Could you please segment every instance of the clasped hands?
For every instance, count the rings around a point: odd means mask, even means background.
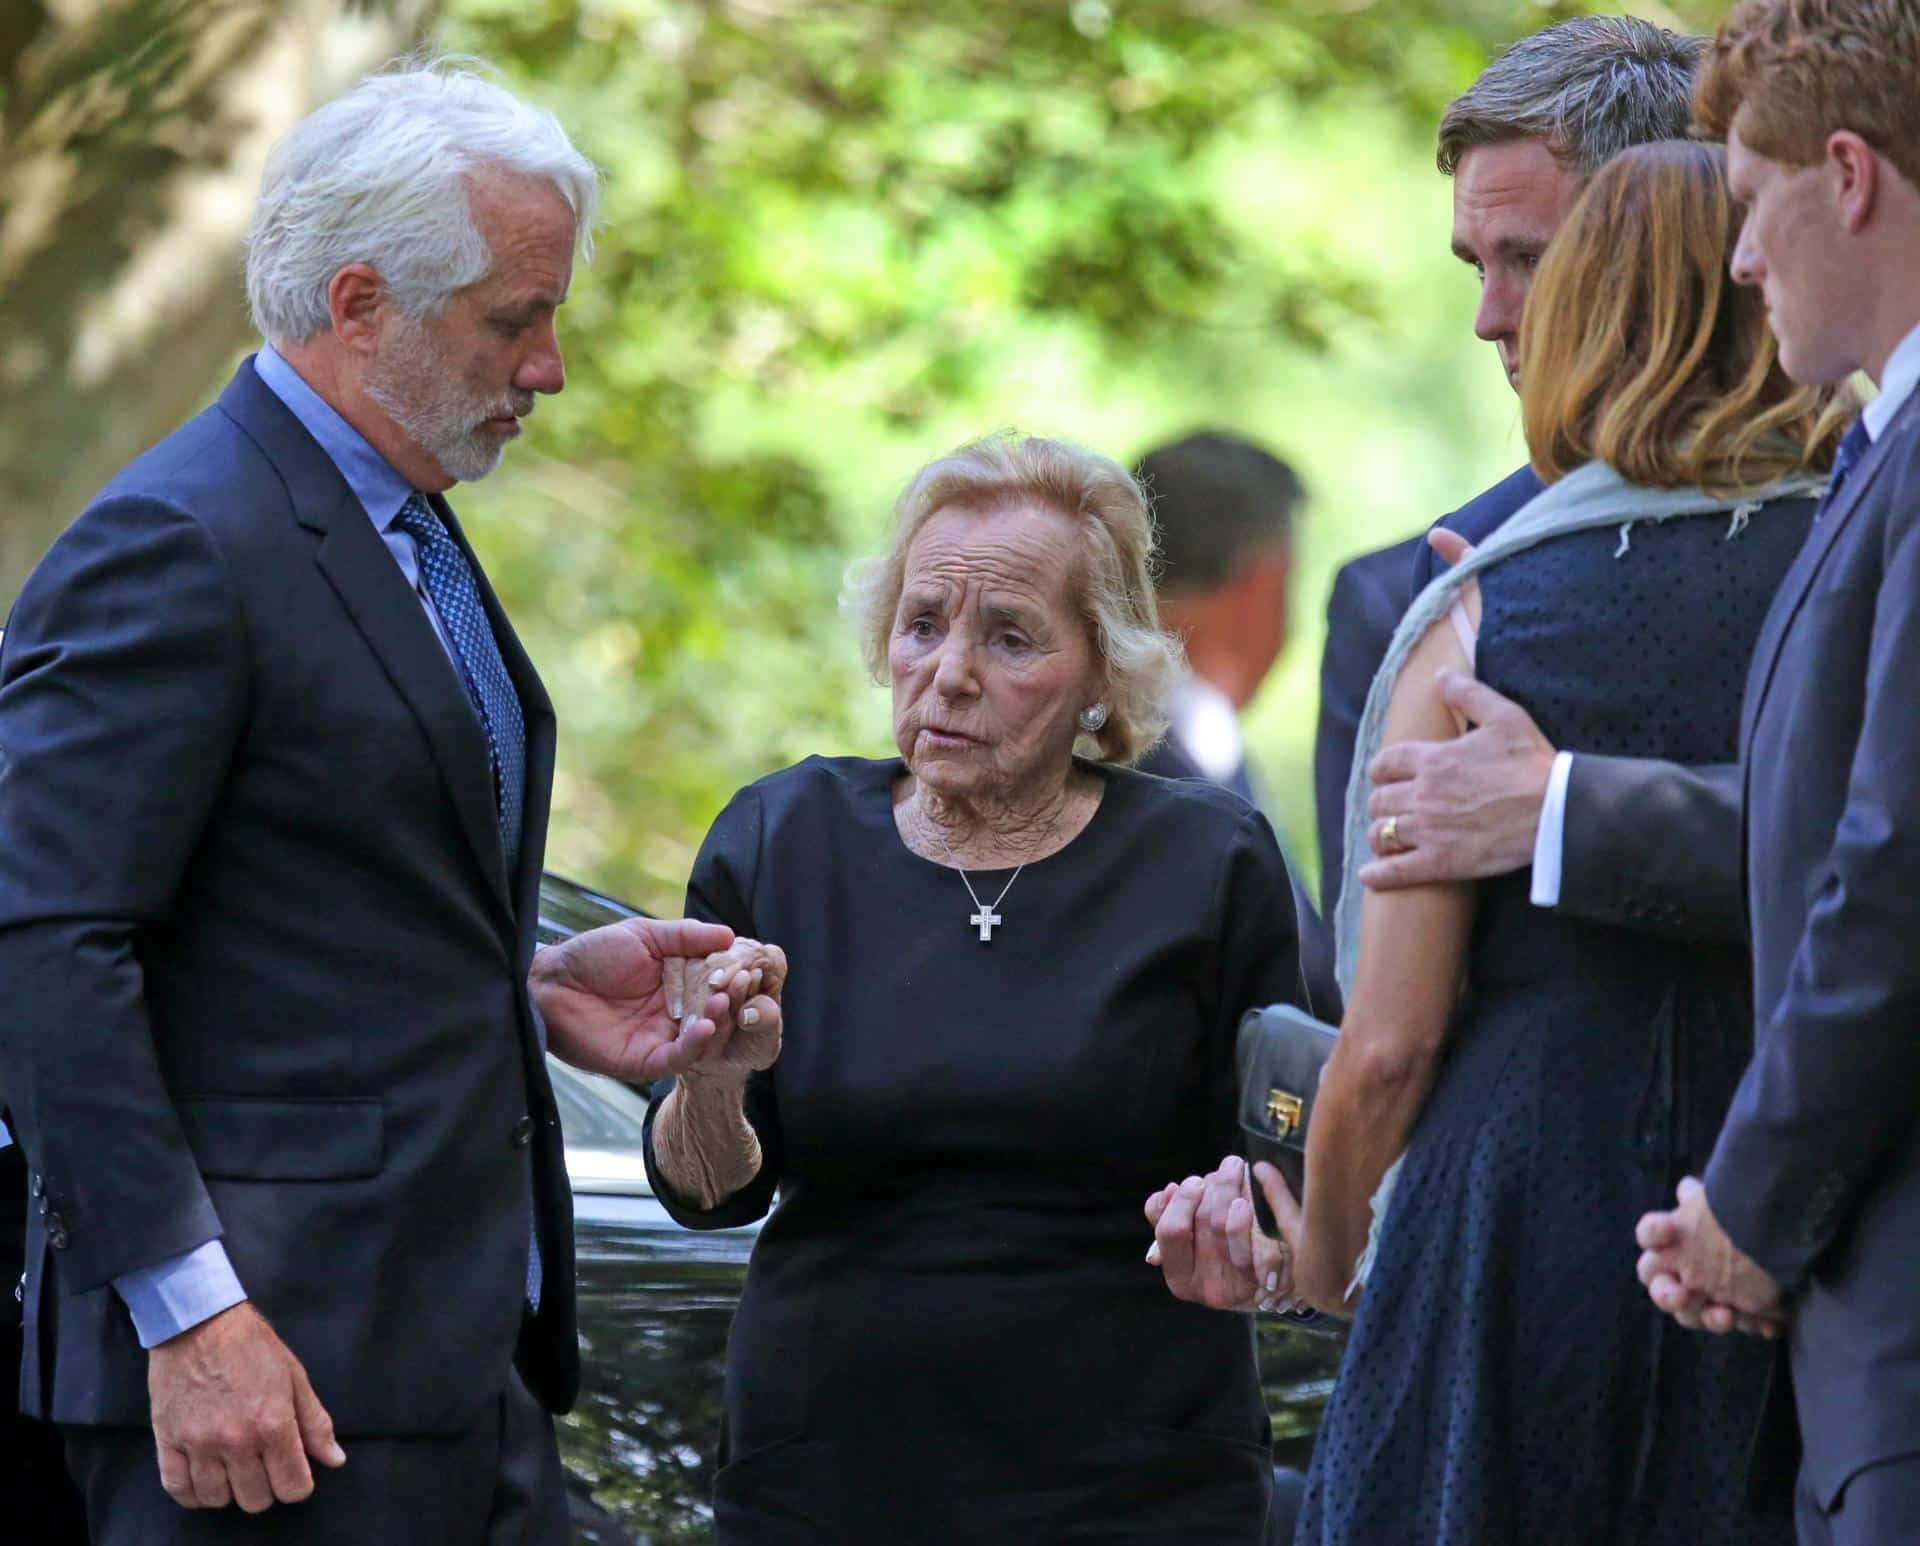
[[[1675,1209],[1648,1213],[1639,1221],[1635,1234],[1641,1250],[1637,1274],[1655,1305],[1687,1328],[1721,1334],[1737,1331],[1772,1341],[1784,1331],[1788,1314],[1781,1289],[1774,1279],[1735,1246],[1712,1213],[1702,1182],[1689,1176],[1679,1183]]]
[[[590,931],[537,952],[529,978],[530,993],[545,1022],[551,1050],[568,1063],[634,1084],[667,1076],[743,1079],[747,1070],[769,1066],[779,1051],[786,959],[779,947],[737,937],[724,926],[689,920],[670,921],[634,918]]]
[[[1143,1208],[1155,1238],[1145,1260],[1160,1269],[1175,1298],[1217,1309],[1240,1311],[1288,1311],[1298,1303],[1294,1285],[1295,1254],[1302,1235],[1300,1208],[1281,1174],[1270,1164],[1247,1165],[1239,1156],[1229,1156],[1205,1177],[1193,1176],[1150,1195]],[[1260,1184],[1284,1238],[1275,1240],[1257,1227],[1250,1186]]]

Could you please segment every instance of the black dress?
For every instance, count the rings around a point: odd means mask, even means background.
[[[897,835],[891,801],[901,762],[814,758],[742,790],[718,818],[696,863],[687,910],[784,947],[790,960],[783,1055],[747,1092],[765,1163],[756,1181],[714,1211],[675,1200],[647,1152],[655,1191],[676,1219],[694,1228],[738,1225],[766,1215],[731,1333],[715,1512],[720,1542],[898,1546],[940,1542],[1258,1543],[1270,1484],[1269,1436],[1248,1318],[1178,1303],[1142,1258],[1150,1239],[1140,1205],[1154,1187],[1210,1168],[1233,1148],[1233,1033],[1247,1006],[1300,996],[1289,878],[1265,818],[1219,788],[1099,767],[1104,797],[1086,828],[1062,851],[1027,866],[997,909],[1003,921],[983,944],[960,873],[914,855]],[[1012,872],[968,872],[984,902],[998,898]]]
[[[1452,1030],[1447,1060],[1415,1128],[1317,1445],[1296,1542],[1337,1546],[1764,1546],[1792,1541],[1790,1520],[1750,1507],[1747,1459],[1766,1398],[1774,1350],[1752,1339],[1688,1333],[1655,1310],[1635,1276],[1634,1225],[1645,1210],[1671,1207],[1677,1180],[1702,1170],[1752,1048],[1750,962],[1744,949],[1590,924],[1532,906],[1528,871],[1482,886],[1471,952],[1469,996]],[[1810,501],[1766,508],[1736,535],[1725,515],[1635,525],[1624,550],[1614,529],[1557,537],[1482,571],[1477,676],[1527,707],[1552,743],[1584,752],[1707,764],[1734,760],[1743,683],[1762,619],[1809,526]]]

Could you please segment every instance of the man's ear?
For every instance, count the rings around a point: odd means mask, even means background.
[[[379,340],[385,309],[393,299],[377,270],[363,263],[353,263],[338,270],[329,282],[327,293],[333,333],[350,351],[362,357],[374,354]]]
[[[1860,135],[1849,130],[1839,130],[1829,136],[1826,149],[1828,166],[1836,184],[1837,209],[1844,229],[1850,234],[1858,234],[1873,216],[1879,198],[1881,168],[1877,153]]]
[[[1241,580],[1241,607],[1255,609],[1256,621],[1278,620],[1283,640],[1288,634],[1290,622],[1288,614],[1290,600],[1292,561],[1290,550],[1284,548],[1261,555],[1247,565]]]

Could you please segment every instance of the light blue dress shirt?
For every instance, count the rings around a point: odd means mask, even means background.
[[[255,356],[255,368],[263,384],[279,398],[321,446],[358,499],[422,605],[450,659],[455,659],[441,620],[422,589],[414,539],[391,526],[414,489],[336,410],[323,400],[269,344]],[[222,1244],[217,1238],[179,1256],[116,1278],[113,1286],[126,1305],[143,1348],[152,1348],[247,1298]]]

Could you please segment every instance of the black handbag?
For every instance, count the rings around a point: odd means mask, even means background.
[[[1291,1004],[1280,1004],[1247,1011],[1241,1022],[1237,1037],[1238,1117],[1244,1155],[1250,1163],[1266,1160],[1277,1167],[1297,1200],[1304,1200],[1304,1165],[1306,1138],[1322,1072],[1337,1038],[1337,1030]],[[1344,1322],[1305,1308],[1285,1317],[1308,1330],[1335,1332],[1344,1329]],[[1252,1182],[1249,1188],[1259,1226],[1271,1239],[1280,1237],[1277,1225],[1260,1184]]]

